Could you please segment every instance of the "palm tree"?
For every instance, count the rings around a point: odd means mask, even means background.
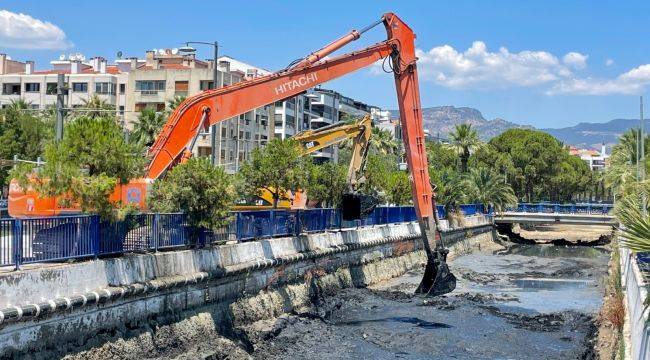
[[[374,153],[382,154],[383,155],[394,154],[398,151],[399,146],[392,133],[386,130],[379,129],[378,127],[372,127],[372,135],[370,139],[369,146],[370,151]]]
[[[134,126],[131,136],[131,140],[144,146],[149,147],[154,143],[157,135],[158,135],[166,121],[166,117],[164,113],[157,112],[153,109],[149,108],[145,108],[141,112],[136,123],[135,121]]]
[[[436,193],[436,202],[443,205],[447,214],[458,210],[460,205],[466,202],[470,186],[465,176],[454,171],[449,171],[445,170],[436,178],[436,183],[432,185]]]
[[[471,189],[471,197],[474,202],[483,204],[485,211],[490,205],[497,211],[502,211],[507,207],[516,205],[518,201],[513,189],[506,181],[505,177],[486,168],[480,168],[476,169],[471,169],[468,179]]]
[[[167,105],[168,109],[169,107],[170,112],[173,112],[186,98],[186,96],[175,95],[172,99],[168,100]]]
[[[617,216],[623,226],[621,229],[621,245],[637,252],[646,252],[650,251],[650,217],[642,211],[639,202],[636,198],[631,196],[622,200],[617,208]]]
[[[455,129],[449,134],[451,142],[451,145],[459,155],[461,163],[461,173],[467,173],[468,169],[468,161],[471,153],[480,147],[482,143],[476,130],[471,128],[471,124],[460,124],[455,126]]]
[[[82,99],[84,110],[88,110],[80,115],[86,116],[91,118],[95,118],[109,115],[110,113],[105,110],[115,110],[115,106],[109,104],[104,100],[99,98],[98,94],[94,94],[88,99]]]

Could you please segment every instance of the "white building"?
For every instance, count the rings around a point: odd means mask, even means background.
[[[128,94],[126,103],[127,121],[130,124],[137,120],[138,112],[145,108],[152,108],[161,111],[165,109],[169,101],[178,96],[186,97],[211,88],[213,83],[213,68],[214,64],[213,60],[204,61],[196,59],[193,54],[183,56],[171,48],[147,52],[144,62],[132,60],[128,76]],[[226,171],[232,173],[238,171],[242,163],[250,159],[253,149],[266,144],[272,132],[269,122],[272,106],[264,106],[236,117],[220,122],[217,126],[217,164],[225,167]],[[262,75],[262,72],[249,72],[245,68],[246,64],[229,57],[220,57],[218,62],[217,87],[234,84],[249,78]],[[195,145],[194,154],[200,156],[210,156],[212,151],[210,130],[200,134]]]
[[[69,108],[83,107],[86,102],[95,94],[109,105],[114,105],[116,110],[124,109],[126,96],[126,82],[128,75],[118,69],[117,65],[108,65],[105,59],[101,57],[94,57],[87,61],[81,54],[73,54],[68,56],[62,55],[59,59],[50,62],[51,69],[39,71],[35,69],[35,62],[29,61],[22,63],[11,60],[12,66],[6,66],[8,61],[6,55],[0,53],[0,63],[6,63],[0,66],[0,84],[2,84],[2,91],[0,95],[0,107],[4,107],[14,101],[21,100],[26,101],[33,109],[42,109],[56,104],[56,91],[58,74],[64,74],[68,90],[64,105]]]

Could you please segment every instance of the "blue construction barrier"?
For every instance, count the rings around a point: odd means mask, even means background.
[[[328,208],[323,209],[243,211],[231,213],[230,223],[220,229],[213,230],[199,229],[189,226],[185,214],[180,213],[158,214],[150,213],[130,215],[119,221],[101,221],[97,215],[88,215],[19,219],[8,218],[0,219],[0,266],[13,266],[18,268],[21,264],[103,256],[133,252],[144,252],[185,247],[194,247],[227,240],[246,241],[263,238],[286,236],[352,227],[408,222],[416,220],[415,208],[411,206],[377,207],[367,216],[357,221],[342,221],[341,210]],[[480,204],[461,205],[461,210],[469,216],[484,210]],[[438,215],[444,219],[445,212],[443,206],[437,206]]]

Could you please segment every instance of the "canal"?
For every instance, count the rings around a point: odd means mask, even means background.
[[[402,276],[369,288],[347,289],[321,300],[315,308],[306,313],[281,316],[274,325],[255,337],[261,340],[251,344],[253,357],[261,359],[434,359],[563,359],[588,358],[595,330],[594,319],[602,303],[609,252],[601,247],[505,244],[492,244],[476,252],[456,258],[450,265],[460,281],[452,294],[435,298],[426,298],[412,295],[422,275],[422,270],[412,271]]]

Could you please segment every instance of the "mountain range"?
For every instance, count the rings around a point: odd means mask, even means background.
[[[422,111],[425,131],[428,131],[431,136],[446,139],[455,126],[462,123],[468,123],[477,129],[480,138],[486,141],[511,128],[521,128],[536,129],[532,126],[517,124],[500,118],[496,118],[491,120],[485,119],[479,110],[468,107],[441,106],[437,107],[422,108]],[[599,148],[602,143],[613,144],[617,142],[619,136],[630,128],[637,127],[639,123],[639,119],[614,119],[604,123],[591,123],[583,122],[573,126],[561,128],[543,128],[538,129],[547,132],[566,144],[572,145],[582,148]],[[391,110],[391,118],[398,118],[398,110]],[[646,121],[646,128],[649,129],[650,122]]]

